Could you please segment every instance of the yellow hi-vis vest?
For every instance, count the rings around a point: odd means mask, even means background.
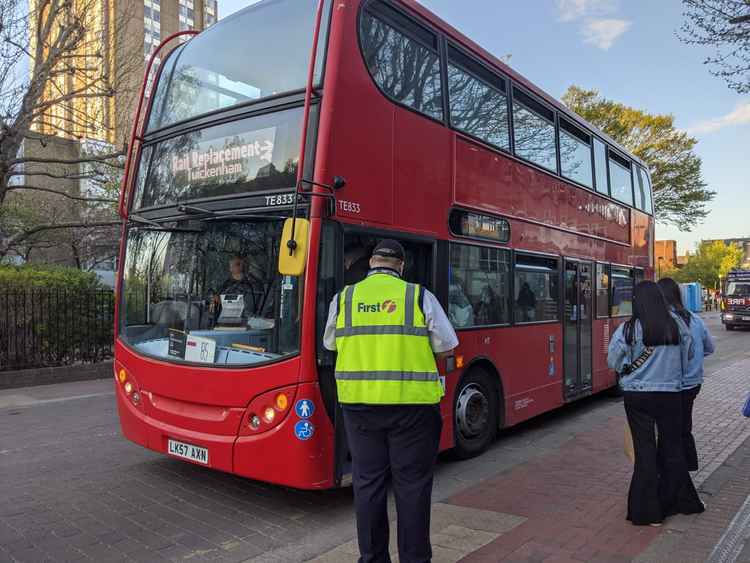
[[[423,313],[419,305],[419,286],[385,273],[375,273],[355,285],[346,287],[339,295],[336,335],[337,360],[335,373],[339,401],[344,404],[398,405],[403,404],[436,404],[442,399],[443,392]]]

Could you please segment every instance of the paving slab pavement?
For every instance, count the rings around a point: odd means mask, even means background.
[[[570,434],[556,429],[540,440],[547,442],[537,455],[516,461],[494,474],[466,487],[435,504],[436,515],[457,506],[466,509],[465,514],[493,515],[515,525],[507,530],[472,527],[477,520],[458,521],[452,533],[466,537],[467,541],[456,540],[465,549],[446,551],[446,533],[439,518],[433,526],[432,534],[435,545],[435,562],[460,561],[471,563],[510,562],[584,562],[609,563],[634,561],[640,563],[710,561],[718,563],[750,562],[750,547],[744,546],[750,533],[744,522],[750,522],[750,504],[744,505],[750,493],[750,422],[739,414],[743,395],[750,389],[750,363],[750,359],[733,362],[708,374],[704,388],[696,402],[694,432],[700,456],[700,470],[693,477],[709,509],[702,515],[672,517],[661,528],[632,526],[626,519],[626,496],[633,467],[623,454],[624,410],[619,403],[589,419],[589,429],[582,429],[579,420]],[[336,563],[356,560],[356,543],[349,541],[310,561],[318,563]]]

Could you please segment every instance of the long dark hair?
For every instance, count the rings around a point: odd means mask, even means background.
[[[676,345],[680,343],[679,329],[675,320],[671,315],[667,304],[658,285],[654,281],[645,280],[635,286],[633,300],[633,315],[626,323],[624,330],[627,343],[631,345],[635,342],[635,327],[636,321],[640,322],[643,333],[643,343],[647,346]]]
[[[685,322],[689,327],[692,317],[690,313],[684,306],[679,285],[671,278],[663,278],[658,281],[658,286],[662,293],[668,305],[674,308],[675,311]]]

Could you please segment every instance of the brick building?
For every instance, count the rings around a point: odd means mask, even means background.
[[[72,10],[85,10],[85,22],[91,33],[80,43],[80,52],[74,54],[82,60],[92,56],[103,64],[107,82],[114,88],[114,95],[108,96],[101,92],[102,84],[80,96],[53,105],[36,121],[34,128],[37,132],[77,140],[84,139],[100,141],[119,147],[128,139],[132,118],[147,60],[158,44],[167,36],[181,30],[203,30],[217,21],[218,15],[217,0],[75,0]],[[60,99],[66,93],[80,90],[86,86],[81,84],[83,77],[65,73],[47,86],[46,98]],[[38,0],[31,0],[31,10],[33,14]]]
[[[89,147],[97,146],[103,152],[124,148],[129,138],[133,116],[147,61],[160,42],[170,34],[184,30],[202,30],[216,22],[218,17],[217,0],[72,0],[71,15],[81,14],[87,32],[72,60],[76,61],[78,72],[61,72],[46,85],[42,100],[57,100],[36,118],[32,128],[36,135],[24,141],[23,155],[40,159],[74,161]],[[92,192],[91,183],[77,177],[86,175],[86,164],[37,164],[26,165],[25,172],[37,174],[25,183],[60,192],[76,197]],[[20,205],[34,211],[44,223],[76,222],[90,219],[80,205],[71,205],[71,200],[38,191],[20,192],[13,194],[13,200]],[[80,267],[74,246],[71,252],[71,233],[54,230],[55,236],[24,251],[20,258],[28,261]],[[30,0],[30,13],[33,22],[39,0]],[[102,65],[101,71],[85,70],[90,64],[88,60]],[[104,246],[111,247],[116,244],[116,237]],[[54,175],[48,179],[38,173]],[[32,51],[34,47],[34,37],[32,33]],[[29,71],[33,73],[33,61]],[[84,95],[69,95],[74,92]]]
[[[679,266],[677,252],[677,244],[675,240],[656,240],[654,244],[655,267],[657,271],[657,276],[661,276],[661,272],[673,269]]]

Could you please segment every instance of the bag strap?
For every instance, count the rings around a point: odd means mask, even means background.
[[[655,349],[654,347],[646,347],[639,357],[632,362],[631,363],[632,368],[634,371],[638,369],[643,366],[653,353]]]

